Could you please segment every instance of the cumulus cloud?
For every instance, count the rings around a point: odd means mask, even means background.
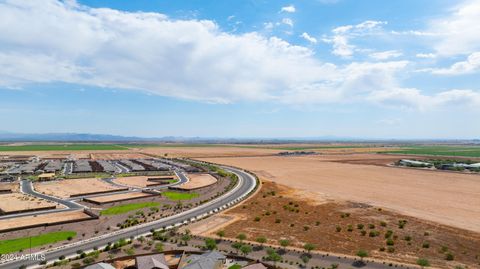
[[[126,12],[105,8],[90,8],[71,1],[61,2],[52,0],[34,1],[9,0],[0,3],[0,87],[19,87],[31,83],[65,82],[81,85],[140,91],[158,95],[216,103],[228,103],[242,101],[275,102],[281,104],[310,104],[362,102],[388,103],[402,95],[396,90],[405,91],[397,80],[397,73],[402,71],[410,64],[405,61],[365,62],[355,62],[339,66],[318,60],[311,49],[289,43],[277,37],[267,37],[255,32],[240,34],[225,33],[211,20],[176,20],[159,13],[137,12]],[[384,22],[369,21],[361,24],[335,28],[334,34],[347,39],[375,29]],[[446,92],[432,96],[435,100],[454,100],[464,102],[479,99],[476,91]],[[416,94],[428,101],[429,97],[416,90]]]
[[[387,50],[389,51],[385,51],[372,53],[369,55],[370,57],[376,60],[385,60],[399,57],[403,55],[402,52],[395,50]]]
[[[332,44],[333,48],[332,52],[333,54],[341,57],[348,58],[352,56],[356,50],[356,46],[348,42],[352,39],[359,37],[373,34],[381,30],[382,25],[387,23],[383,21],[378,21],[368,20],[356,25],[346,25],[334,28],[331,36],[327,36],[322,39],[324,42]]]
[[[480,52],[475,52],[468,56],[468,58],[464,61],[459,62],[455,63],[448,68],[444,68],[430,69],[431,73],[441,75],[454,75],[471,74],[480,71]]]
[[[303,33],[302,33],[301,37],[310,42],[311,43],[315,44],[317,43],[317,39],[309,35],[309,34],[305,32]]]
[[[451,14],[443,18],[431,22],[429,32],[433,32],[438,36],[436,40],[435,48],[438,54],[447,56],[461,54],[469,54],[480,50],[480,0],[469,0],[463,2],[452,9]]]
[[[296,9],[294,5],[287,5],[289,6],[285,6],[281,8],[281,12],[294,13],[296,12]]]

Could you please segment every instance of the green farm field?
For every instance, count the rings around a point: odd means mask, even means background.
[[[30,145],[0,145],[0,152],[28,151],[75,151],[98,150],[128,150],[128,148],[119,145],[113,144],[42,144],[44,145],[36,144]]]
[[[468,157],[480,157],[480,146],[414,146],[410,147],[405,147],[404,149],[385,152],[382,153],[406,154],[422,155],[441,156],[445,156]]]
[[[76,236],[76,232],[72,231],[61,231],[59,232],[55,232],[38,235],[39,236],[25,237],[12,239],[0,241],[0,254],[3,254],[15,252],[22,250],[25,250],[31,247],[44,246],[42,245],[52,244],[61,241],[67,240]]]

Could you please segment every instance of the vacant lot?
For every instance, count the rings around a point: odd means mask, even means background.
[[[92,218],[87,214],[82,211],[70,211],[68,212],[63,212],[44,214],[39,215],[35,216],[30,216],[20,217],[12,219],[0,219],[0,231],[1,231],[15,227],[16,228],[27,227],[33,225],[43,225],[52,224],[65,221],[76,220],[82,220]]]
[[[96,150],[126,150],[127,148],[118,145],[110,144],[48,144],[42,145],[10,145],[8,146],[4,145],[0,146],[0,151],[75,151]]]
[[[56,204],[45,200],[19,193],[12,193],[10,194],[4,194],[0,195],[0,201],[1,199],[0,207],[0,211],[4,214],[26,211],[35,210],[47,209],[56,207]]]
[[[190,179],[189,180],[188,182],[174,188],[180,189],[187,190],[192,190],[200,188],[209,186],[216,183],[217,179],[211,175],[202,173],[203,174],[189,174],[186,176]]]
[[[270,244],[278,244],[278,239],[286,239],[290,241],[290,245],[301,248],[306,242],[317,246],[317,250],[354,255],[360,249],[367,250],[370,256],[412,263],[419,257],[426,258],[434,265],[444,268],[454,268],[454,264],[465,264],[477,268],[479,262],[480,234],[435,223],[408,216],[360,203],[342,202],[328,202],[321,204],[298,196],[296,191],[285,186],[265,181],[259,193],[242,205],[228,211],[224,222],[229,223],[232,218],[236,221],[223,228],[221,222],[216,224],[218,230],[224,230],[227,237],[234,238],[240,233],[244,233],[249,241],[255,241],[259,237],[264,236]],[[449,253],[453,255],[454,261],[449,262],[444,259]],[[214,229],[210,235],[216,234]]]
[[[92,153],[91,156],[92,159],[107,160],[129,159],[142,159],[150,157],[142,154],[125,152],[126,153],[121,152],[123,153]]]
[[[324,156],[318,155],[303,157],[254,157],[232,158],[218,158],[202,159],[208,161],[241,167],[253,171],[261,178],[271,180],[301,190],[319,200],[324,199],[345,200],[370,204],[380,207],[387,208],[413,216],[479,232],[480,226],[480,176],[434,171],[428,171],[368,165],[343,163],[337,162],[343,159],[352,159],[354,155]],[[382,155],[364,155],[356,155],[356,159],[367,158],[378,158]],[[392,158],[391,155],[384,158]]]
[[[135,187],[144,188],[144,187],[157,185],[161,182],[154,180],[148,180],[150,179],[169,178],[175,176],[133,176],[131,177],[121,177],[114,179],[114,182],[124,185]]]
[[[156,207],[160,206],[160,203],[156,202],[145,202],[143,203],[134,203],[122,205],[115,206],[105,209],[101,211],[101,215],[115,215],[124,214],[133,211],[145,208]]]
[[[72,231],[58,231],[60,232],[55,232],[28,237],[18,238],[8,240],[0,241],[0,254],[3,254],[15,252],[22,250],[26,250],[26,249],[44,245],[51,244],[69,239],[71,239],[76,236],[76,232]]]
[[[2,183],[4,182],[0,183],[0,190],[10,190],[12,192],[18,192],[19,190],[19,183]]]
[[[179,146],[175,147],[166,147],[144,148],[139,151],[146,153],[160,156],[164,156],[166,153],[168,157],[207,157],[230,156],[262,156],[276,154],[282,151],[274,149],[250,148],[244,148],[232,146],[203,147],[196,147]]]
[[[100,179],[94,178],[81,178],[79,179],[70,179],[57,181],[43,182],[35,183],[35,189],[40,192],[49,195],[65,198],[81,194],[86,194],[99,192],[106,191],[117,190],[121,190],[121,189],[105,182]]]
[[[150,196],[152,196],[152,194],[144,193],[140,192],[137,192],[133,193],[125,193],[117,194],[88,198],[88,202],[92,201],[99,204],[116,202],[119,201],[131,199],[142,198]]]

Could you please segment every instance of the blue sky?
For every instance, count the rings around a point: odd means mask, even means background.
[[[480,1],[396,1],[364,0],[258,1],[158,1],[153,0],[71,1],[43,0],[39,1],[1,0],[0,8],[0,130],[25,133],[82,132],[142,136],[259,137],[315,137],[328,136],[372,138],[478,138],[480,133]]]

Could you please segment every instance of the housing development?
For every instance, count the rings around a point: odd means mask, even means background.
[[[70,268],[183,268],[278,267],[348,268],[352,267],[379,268],[403,267],[414,268],[425,263],[442,268],[453,265],[474,267],[478,264],[479,222],[477,182],[480,172],[477,168],[480,157],[466,157],[478,154],[479,146],[415,146],[388,144],[259,144],[255,145],[227,144],[198,145],[192,144],[127,144],[120,150],[96,150],[94,145],[77,144],[81,149],[58,151],[56,143],[44,146],[55,150],[29,151],[29,145],[5,144],[0,155],[0,221],[2,268]],[[435,154],[440,150],[453,150],[455,157]],[[420,149],[430,150],[423,155],[407,153]],[[435,185],[434,189],[424,192],[428,185]],[[456,181],[455,187],[449,184],[450,179]],[[442,200],[442,208],[436,205]]]

